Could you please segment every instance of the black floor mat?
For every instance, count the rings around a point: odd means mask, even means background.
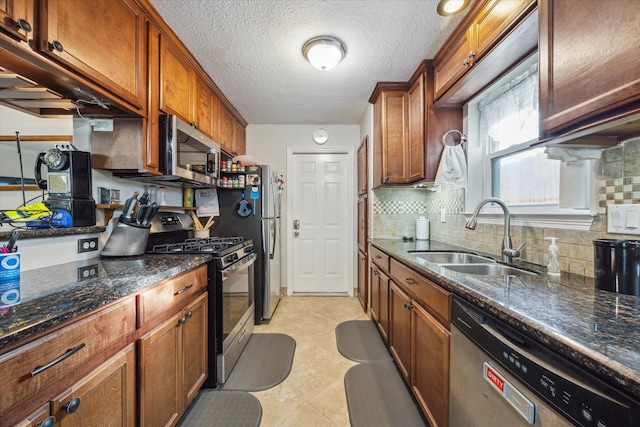
[[[284,334],[255,333],[251,337],[225,384],[220,387],[222,390],[259,391],[270,388],[284,381],[290,372],[295,351],[296,343],[292,337]]]
[[[344,356],[349,359],[358,362],[389,362],[393,360],[372,320],[352,320],[340,323],[336,328],[335,332],[338,351]]]
[[[262,408],[258,399],[247,392],[233,391],[201,390],[199,394],[180,421],[177,427],[259,427],[262,416]]]
[[[401,426],[408,427],[427,426],[417,406],[393,362],[386,362],[382,363],[365,363],[356,365],[349,369],[345,375],[344,381],[351,427],[378,427]]]

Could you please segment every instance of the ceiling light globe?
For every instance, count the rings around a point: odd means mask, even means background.
[[[343,43],[338,39],[331,37],[316,37],[306,42],[303,48],[303,55],[311,64],[311,65],[319,70],[325,71],[333,68],[343,59],[346,54],[346,50]]]
[[[460,9],[463,5],[464,4],[463,0],[449,0],[444,6],[444,10],[448,13],[453,13]]]

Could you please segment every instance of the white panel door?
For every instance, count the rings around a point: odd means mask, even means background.
[[[290,181],[293,188],[293,264],[293,293],[346,293],[352,285],[352,279],[348,274],[350,270],[348,263],[352,262],[349,237],[348,193],[347,185],[349,181],[348,158],[347,154],[295,154],[293,175]]]

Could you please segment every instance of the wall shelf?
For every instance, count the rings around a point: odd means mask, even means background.
[[[104,210],[104,214],[105,218],[104,222],[105,226],[111,219],[115,211],[123,209],[124,205],[120,204],[96,204],[96,208]],[[194,212],[198,209],[195,207],[173,206],[161,205],[160,210],[176,211],[179,210],[183,211],[188,214],[191,212]]]

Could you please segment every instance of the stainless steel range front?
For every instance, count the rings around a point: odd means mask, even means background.
[[[152,230],[147,248],[147,253],[207,253],[213,255],[213,260],[208,263],[209,321],[209,376],[205,386],[213,388],[226,381],[253,332],[255,307],[254,294],[254,277],[253,268],[256,257],[253,241],[238,237],[230,237],[192,238],[192,220],[188,215],[162,212],[153,217]]]

